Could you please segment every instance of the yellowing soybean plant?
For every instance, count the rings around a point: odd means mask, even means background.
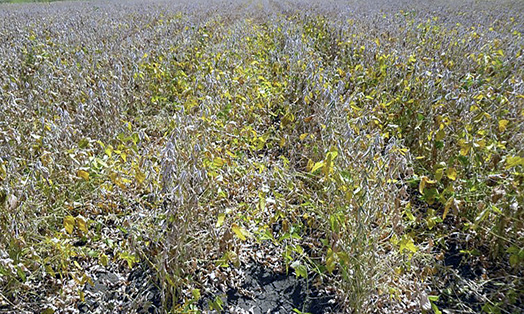
[[[0,4],[0,313],[524,313],[524,2],[517,0],[382,0],[277,0],[145,1],[89,1]]]

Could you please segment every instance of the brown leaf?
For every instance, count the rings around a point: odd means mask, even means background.
[[[493,190],[491,197],[493,203],[498,203],[496,202],[502,198],[502,197],[506,195],[506,193],[503,189],[499,188],[497,188]]]

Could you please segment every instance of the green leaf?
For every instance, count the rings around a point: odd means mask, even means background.
[[[87,138],[83,138],[85,139],[80,140],[78,144],[79,148],[83,149],[88,147],[89,143],[89,140]]]
[[[440,296],[435,296],[431,295],[427,297],[429,298],[428,299],[433,302],[434,302],[438,301],[439,297]]]
[[[514,254],[518,254],[519,252],[519,248],[514,245],[510,246],[506,251],[507,253]]]
[[[131,139],[135,145],[136,144],[139,142],[139,135],[137,133],[133,133],[131,136]]]
[[[281,120],[281,126],[284,127],[285,127],[293,122],[295,119],[294,115],[291,113],[289,112],[284,115],[284,116]]]
[[[296,268],[295,269],[296,275],[305,278],[307,278],[308,275],[307,268],[305,265],[300,265]]]
[[[296,276],[296,277],[300,277],[307,278],[308,274],[307,269],[307,267],[297,260],[298,261],[294,261],[290,266],[295,270]]]
[[[433,302],[431,302],[431,306],[434,313],[435,314],[442,314],[442,313],[438,308]]]
[[[327,153],[324,163],[323,168],[323,173],[327,176],[331,171],[333,167],[333,160],[338,156],[338,152],[336,151],[331,151]]]
[[[406,208],[406,210],[404,212],[406,216],[409,220],[409,221],[413,221],[412,222],[416,220],[416,219],[410,209]]]
[[[200,289],[193,289],[192,292],[193,299],[196,301],[198,301],[201,297]]]
[[[17,266],[16,269],[17,269],[17,273],[20,278],[23,281],[21,282],[26,282],[27,279],[26,276],[25,272],[23,271],[21,267]]]
[[[223,301],[220,297],[221,296],[216,296],[213,302],[209,302],[211,303],[209,305],[212,310],[215,310],[220,312],[223,310],[223,306],[224,302]]]
[[[135,255],[131,253],[125,251],[120,253],[119,254],[119,258],[126,261],[128,265],[129,268],[132,269],[135,263],[136,264],[138,261],[138,257]]]
[[[113,148],[110,144],[104,151],[107,156],[110,157],[112,156]]]

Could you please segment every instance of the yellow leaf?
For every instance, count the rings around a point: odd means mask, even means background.
[[[100,258],[100,262],[105,268],[108,264],[108,256],[104,254],[101,254],[99,260]]]
[[[121,178],[117,173],[113,172],[109,174],[109,176],[112,182],[118,186],[122,189],[126,189],[126,187]]]
[[[288,112],[289,113],[285,114],[281,121],[281,126],[284,127],[292,123],[295,119],[294,115],[292,113]]]
[[[237,158],[236,154],[235,154],[229,150],[226,150],[226,153],[232,158]]]
[[[402,240],[400,242],[400,250],[401,254],[404,250],[407,250],[413,253],[416,253],[418,250],[418,248],[414,243],[413,239],[409,236],[404,236]]]
[[[217,228],[222,226],[224,222],[225,218],[225,213],[220,213],[218,216],[217,223],[216,221],[216,226]]]
[[[338,155],[338,151],[334,150],[333,150],[329,152],[328,151],[326,158],[332,160],[334,160]]]
[[[443,170],[444,169],[440,168],[438,169],[437,169],[435,173],[435,177],[436,181],[440,181],[443,175]]]
[[[420,194],[424,194],[424,189],[428,180],[428,177],[424,176],[423,176],[420,181],[419,186],[419,190]]]
[[[113,148],[110,144],[109,147],[105,149],[105,154],[109,157],[111,157],[112,156]]]
[[[246,240],[246,238],[243,234],[240,227],[236,224],[233,224],[232,226],[232,230],[236,235],[239,238],[244,241]]]
[[[448,178],[454,181],[456,180],[457,176],[457,172],[455,168],[449,168],[446,170],[446,174]]]
[[[310,159],[309,159],[306,167],[307,171],[311,171],[312,167],[313,169],[314,163],[311,159]]]
[[[327,153],[326,158],[324,163],[323,172],[326,176],[330,173],[333,167],[333,160],[338,156],[338,152],[336,151],[331,151]]]
[[[279,144],[280,148],[283,148],[285,145],[286,141],[285,137],[281,137],[283,138],[280,138]]]
[[[225,164],[225,160],[219,157],[215,157],[213,160],[213,166],[217,167],[221,167]]]
[[[1,162],[0,167],[0,181],[3,181],[7,176],[7,170],[3,162],[2,164]]]
[[[63,221],[64,227],[65,229],[68,234],[71,234],[73,231],[75,223],[75,218],[72,216],[68,216],[64,217],[64,223]]]
[[[444,211],[442,217],[443,221],[444,220],[449,212],[449,210],[454,202],[454,198],[452,197],[450,197],[446,203],[445,206]]]
[[[306,123],[312,122],[310,121],[312,120],[314,116],[310,116],[305,118],[302,120]]]
[[[332,273],[334,270],[336,266],[336,262],[335,257],[337,256],[332,254],[331,256],[327,258],[326,263],[326,267],[329,273]]]
[[[506,129],[509,123],[509,121],[503,119],[498,122],[498,128],[500,132],[504,132]]]
[[[198,301],[201,297],[200,289],[193,289],[192,292],[193,299],[196,301]]]
[[[304,133],[300,135],[299,138],[302,142],[308,135],[308,133]]]
[[[479,140],[475,142],[477,143],[475,143],[477,147],[478,146],[481,150],[482,149],[486,147],[486,140],[482,139]]]
[[[323,167],[324,166],[324,162],[322,161],[315,163],[310,172],[313,173],[317,170]]]
[[[508,169],[509,169],[518,165],[523,165],[524,167],[524,158],[517,156],[508,156],[506,159],[506,163],[505,168]]]
[[[445,131],[442,129],[440,129],[436,134],[436,138],[435,136],[436,141],[442,141],[444,139],[445,135]]]
[[[51,308],[47,308],[40,313],[42,314],[53,314],[56,312]]]
[[[77,268],[81,270],[82,268],[78,262],[79,261],[73,261],[73,263]]]
[[[76,221],[78,228],[82,231],[87,233],[88,231],[87,224],[85,218],[82,216],[80,215],[76,217]]]
[[[264,212],[266,208],[266,199],[264,193],[260,192],[259,193],[259,200],[258,207],[260,211]]]
[[[77,172],[77,176],[82,178],[86,181],[89,181],[89,173],[86,171],[82,170],[78,170]]]
[[[137,169],[136,172],[136,173],[135,177],[138,183],[141,184],[145,181],[146,177],[146,175],[144,173]]]
[[[235,223],[233,223],[232,226],[232,230],[238,238],[244,241],[248,238],[246,237],[251,237],[251,235],[248,231],[243,228],[239,226]]]

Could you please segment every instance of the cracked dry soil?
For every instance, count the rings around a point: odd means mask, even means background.
[[[211,312],[210,307],[211,302],[218,296],[223,300],[223,313],[240,314],[284,314],[301,312],[315,314],[337,313],[340,308],[337,304],[334,295],[330,295],[322,289],[314,286],[311,279],[298,278],[293,274],[277,273],[262,266],[254,265],[247,272],[242,284],[239,288],[228,287],[225,292],[206,295],[203,296],[198,305],[203,313]],[[86,284],[85,289],[86,294],[85,301],[79,305],[80,313],[149,313],[162,313],[160,291],[152,280],[152,272],[143,267],[139,267],[128,274],[124,283],[112,272],[99,274],[93,285]]]
[[[229,288],[222,297],[224,312],[242,314],[246,313],[253,314],[278,313],[282,314],[302,312],[314,314],[337,313],[339,309],[336,303],[335,296],[330,295],[312,285],[312,280],[307,280],[303,278],[298,278],[291,274],[276,273],[263,267],[258,265],[251,268],[247,274],[245,279],[240,288]],[[209,303],[212,298],[205,298],[201,305],[203,309],[209,308]]]

